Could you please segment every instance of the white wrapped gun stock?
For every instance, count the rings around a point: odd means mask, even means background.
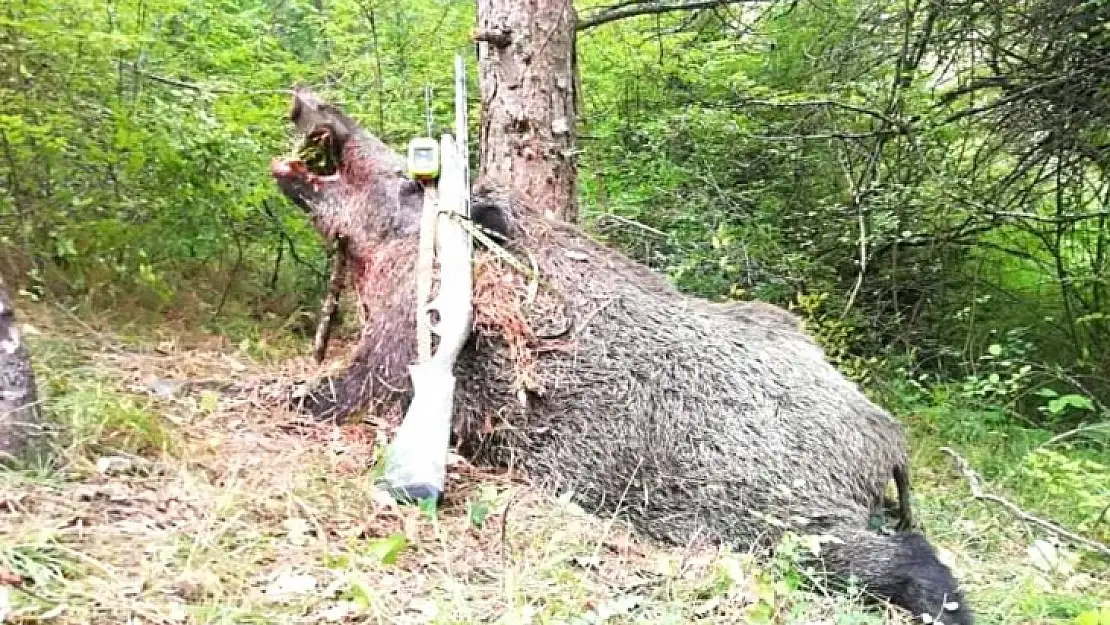
[[[430,302],[423,301],[427,294],[418,289],[418,324],[426,324],[440,340],[433,356],[410,367],[414,396],[389,452],[384,477],[393,495],[409,500],[439,499],[443,495],[452,418],[455,381],[453,370],[456,359],[469,335],[472,323],[472,248],[469,233],[449,213],[469,216],[469,189],[466,182],[467,163],[450,135],[443,135],[441,142],[441,171],[438,202],[426,200],[422,229],[431,227],[435,237],[435,254],[439,272],[437,296]],[[431,323],[431,311],[438,313],[438,323]]]

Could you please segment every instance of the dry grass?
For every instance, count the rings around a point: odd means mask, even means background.
[[[305,424],[283,408],[288,390],[315,372],[306,357],[265,366],[210,337],[138,339],[126,347],[118,338],[71,319],[34,311],[39,333],[34,344],[51,413],[78,434],[65,437],[61,465],[42,470],[0,473],[0,591],[6,576],[20,578],[7,588],[14,623],[101,623],[718,623],[761,622],[830,624],[908,622],[892,612],[863,611],[846,596],[799,591],[788,544],[774,561],[758,563],[745,554],[703,549],[659,548],[635,537],[622,522],[587,515],[567,498],[552,499],[499,471],[480,470],[457,458],[451,468],[447,502],[437,513],[397,505],[372,491],[378,453],[389,432],[372,424],[338,427]],[[189,380],[200,383],[179,389],[158,380]],[[104,471],[107,455],[129,458]],[[222,396],[213,388],[232,385]]]

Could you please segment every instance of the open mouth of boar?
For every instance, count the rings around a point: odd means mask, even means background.
[[[309,132],[298,137],[290,155],[275,159],[273,166],[274,174],[280,177],[294,176],[311,181],[323,181],[323,179],[336,179],[341,161],[341,150],[330,128],[320,125]]]
[[[272,159],[271,172],[285,193],[298,203],[317,200],[325,184],[339,181],[345,141],[348,135],[320,107],[314,96],[295,93],[290,118],[299,129],[290,154]]]
[[[289,161],[302,164],[307,172],[313,175],[325,177],[336,175],[339,167],[341,156],[339,148],[330,129],[324,126],[320,126],[299,138],[295,144],[292,157]]]

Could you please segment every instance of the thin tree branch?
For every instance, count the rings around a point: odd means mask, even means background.
[[[1033,213],[1004,211],[996,211],[988,214],[992,216],[1027,220],[1050,224],[1068,224],[1084,220],[1110,217],[1110,211],[1097,211],[1093,212],[1072,214],[1064,213],[1058,216],[1046,216]]]
[[[1083,74],[1098,68],[1094,67],[1084,67],[1068,74],[1028,86],[1020,90],[1011,93],[999,99],[980,106],[963,110],[953,114],[941,121],[939,125],[945,125],[963,118],[976,115],[1014,103],[1041,90],[1058,85]],[[980,85],[970,91],[985,88],[992,85]],[[952,96],[951,100],[956,99]]]
[[[774,107],[779,108],[806,107],[826,107],[837,108],[859,113],[876,118],[900,129],[904,132],[908,132],[909,128],[905,122],[896,119],[876,110],[849,103],[826,99],[795,101],[778,101],[751,99],[744,99],[730,105],[734,107],[741,107],[749,105]]]
[[[264,211],[271,220],[278,234],[289,246],[290,254],[295,262],[309,270],[319,279],[324,279],[328,277],[313,264],[303,259],[298,253],[296,243],[292,237],[285,229],[280,219],[270,204],[269,200],[263,200],[261,203]]]
[[[338,308],[340,295],[344,287],[344,277],[346,269],[348,242],[345,237],[338,236],[331,252],[332,260],[332,268],[326,293],[324,297],[316,332],[313,355],[315,361],[318,365],[324,361],[331,333],[331,326]]]
[[[599,9],[578,20],[576,30],[581,31],[596,27],[611,22],[638,16],[710,8],[741,3],[769,5],[774,4],[774,0],[661,0],[655,1],[643,0],[635,2],[621,2],[615,5]]]
[[[667,238],[669,235],[665,232],[642,223],[622,216],[611,213],[603,213],[596,218],[595,222],[595,226],[600,227],[601,222],[610,220],[641,229],[644,231],[662,238]]]
[[[137,64],[125,62],[123,64],[131,67],[134,72],[151,81],[170,86],[186,89],[203,93],[226,94],[281,95],[293,93],[290,89],[261,90],[255,90],[236,88],[226,88],[203,85],[158,75],[138,68]]]
[[[360,2],[358,5],[369,25],[371,33],[371,40],[374,47],[374,53],[376,68],[375,78],[377,90],[378,133],[381,134],[384,130],[384,108],[383,99],[384,95],[383,76],[381,58],[381,52],[378,37],[374,7],[373,3],[367,4]]]
[[[1110,422],[1087,424],[1082,426],[1062,433],[1054,436],[1037,447],[1048,447],[1078,435],[1093,432],[1110,429]]]
[[[897,131],[885,131],[881,130],[872,132],[854,133],[834,131],[821,133],[805,134],[769,135],[760,135],[756,134],[746,135],[750,138],[760,140],[773,141],[808,140],[859,140],[901,134]]]

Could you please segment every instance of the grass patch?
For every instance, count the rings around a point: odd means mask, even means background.
[[[71,387],[57,394],[49,404],[50,415],[68,435],[71,452],[91,456],[128,452],[145,456],[154,456],[170,452],[173,447],[173,434],[165,419],[153,409],[152,402],[112,390],[104,385],[94,382]]]

